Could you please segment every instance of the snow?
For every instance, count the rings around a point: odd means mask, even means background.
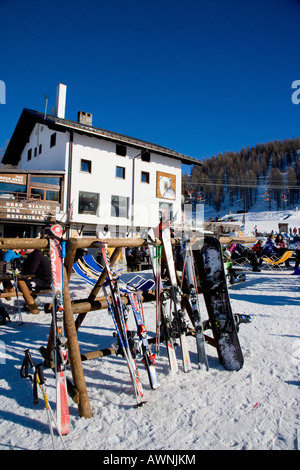
[[[195,452],[199,450],[293,450],[299,447],[299,389],[300,327],[299,322],[300,276],[292,276],[293,268],[282,270],[263,269],[260,273],[247,272],[246,281],[229,288],[233,313],[250,314],[253,322],[240,325],[239,337],[244,355],[244,367],[238,372],[227,372],[219,363],[215,348],[207,344],[206,348],[210,368],[209,372],[198,370],[196,362],[196,341],[191,335],[188,340],[193,365],[191,373],[183,373],[181,362],[178,374],[170,375],[164,343],[157,359],[157,369],[161,388],[151,391],[145,370],[139,365],[147,402],[142,408],[134,408],[135,398],[125,361],[121,356],[109,356],[84,362],[83,366],[93,417],[89,419],[79,417],[77,406],[69,399],[71,426],[70,433],[63,439],[68,450],[100,450],[120,452],[131,450]],[[19,327],[16,300],[7,303],[16,314],[10,323],[0,327],[0,450],[18,449],[51,450],[52,446],[42,394],[37,406],[33,405],[32,387],[29,380],[19,377],[25,349],[29,348],[35,364],[43,361],[38,348],[46,346],[50,325],[50,316],[40,308],[40,315],[23,314],[24,325]],[[88,313],[79,330],[78,337],[82,353],[112,346],[113,321],[105,309]],[[265,223],[269,230],[278,225],[278,214],[272,213],[269,217],[247,214],[248,231],[257,223],[259,231]],[[74,274],[71,279],[70,287],[72,299],[85,299],[91,289]],[[153,338],[155,330],[155,304],[145,303],[144,308],[149,336]],[[45,369],[47,391],[51,407],[55,410],[55,384],[52,371]],[[293,226],[300,227],[300,221],[294,212],[290,217]],[[203,298],[200,294],[202,320],[207,318]],[[42,301],[49,302],[51,296],[40,296]],[[56,445],[59,450],[62,446],[56,434]]]
[[[275,211],[267,212],[261,211],[245,213],[245,227],[244,229],[245,233],[253,233],[256,225],[258,232],[263,233],[267,235],[272,231],[275,233],[279,233],[278,223],[288,223],[288,229],[300,228],[300,213],[297,208],[297,210]],[[221,217],[221,220],[230,217],[242,224],[244,214],[228,214]],[[238,222],[233,222],[234,225]]]

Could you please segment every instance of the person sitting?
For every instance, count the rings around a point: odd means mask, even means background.
[[[132,272],[137,270],[138,266],[140,262],[141,254],[139,247],[134,247],[131,249],[128,248],[126,251],[126,255],[127,265],[128,267]]]
[[[25,282],[30,291],[37,292],[44,289],[51,289],[51,265],[50,258],[46,257],[40,250],[34,249],[26,249],[25,253],[27,256],[22,265],[20,270],[22,274],[28,274],[33,276],[26,280]]]
[[[262,254],[268,256],[268,257],[273,256],[277,257],[278,256],[278,252],[276,247],[273,234],[270,234],[268,238],[264,245],[262,250]]]
[[[252,249],[255,253],[258,261],[258,264],[261,265],[262,263],[261,256],[262,258],[262,240],[258,240],[253,246]]]
[[[273,235],[270,235],[265,244],[263,248],[263,255],[267,256],[268,257],[273,257],[277,259],[279,259],[284,253],[287,249],[285,246],[285,243],[281,234],[277,235],[275,241]],[[285,266],[288,267],[290,266],[289,261],[290,260],[286,260],[285,262]]]
[[[15,250],[7,249],[4,253],[2,259],[2,261],[10,262],[15,259],[20,258],[21,256],[19,252],[21,250]]]
[[[286,250],[286,248],[284,240],[281,234],[278,234],[275,239],[275,243],[279,256],[282,256],[283,254]]]
[[[231,251],[231,256],[232,260],[234,260],[242,262],[246,260],[248,260],[252,266],[254,272],[259,272],[258,265],[258,260],[255,251],[245,247],[240,244],[232,244],[229,249],[230,253]]]

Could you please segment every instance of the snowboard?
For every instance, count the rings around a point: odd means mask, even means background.
[[[193,251],[201,288],[206,306],[213,335],[216,344],[219,360],[226,370],[237,371],[242,368],[244,360],[238,336],[236,323],[232,312],[230,300],[228,292],[223,260],[221,244],[215,237],[207,236],[201,249]]]

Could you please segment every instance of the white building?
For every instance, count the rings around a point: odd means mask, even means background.
[[[200,164],[200,161],[166,148],[144,141],[94,127],[92,123],[92,115],[84,112],[78,112],[78,122],[65,119],[66,86],[60,84],[57,88],[57,100],[54,115],[45,114],[24,108],[1,163],[17,166],[19,172],[33,173],[38,171],[50,177],[41,185],[49,185],[49,179],[58,173],[63,176],[60,183],[59,194],[55,194],[54,185],[48,186],[48,197],[44,186],[40,191],[44,201],[50,201],[47,197],[54,198],[59,204],[56,215],[56,220],[69,228],[69,236],[126,237],[140,233],[141,237],[149,227],[157,227],[159,220],[159,213],[166,211],[180,223],[181,219],[181,164]]]

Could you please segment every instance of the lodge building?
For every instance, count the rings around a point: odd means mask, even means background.
[[[144,236],[147,230],[158,225],[160,214],[167,213],[171,219],[181,222],[182,199],[181,194],[181,164],[191,165],[200,164],[198,160],[161,146],[92,126],[92,114],[78,111],[77,122],[65,119],[66,85],[59,84],[57,88],[56,105],[51,114],[48,114],[24,108],[5,152],[0,170],[0,237],[24,236],[29,237],[40,236],[47,227],[55,221],[66,227],[68,236],[77,237],[111,237]]]

